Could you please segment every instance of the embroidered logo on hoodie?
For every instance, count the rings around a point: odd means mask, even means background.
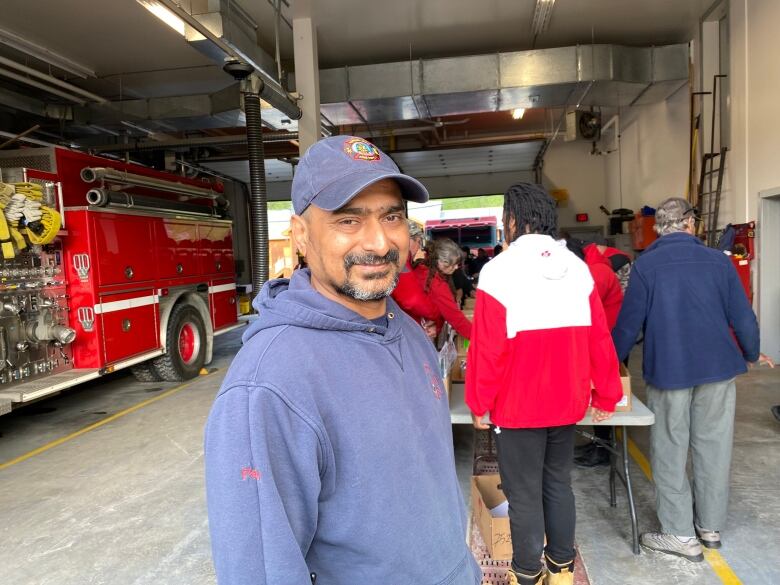
[[[246,481],[248,479],[253,479],[259,481],[261,477],[261,473],[257,469],[249,467],[243,467],[241,470],[241,477],[242,481]]]
[[[437,400],[440,400],[443,394],[443,391],[439,380],[439,376],[435,373],[433,371],[429,364],[424,362],[424,368],[432,389],[433,393]]]

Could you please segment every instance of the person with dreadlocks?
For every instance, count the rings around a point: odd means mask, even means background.
[[[467,339],[471,337],[471,323],[457,305],[455,290],[452,278],[453,274],[463,260],[463,252],[453,240],[446,238],[436,240],[429,245],[427,257],[414,268],[415,275],[436,310],[436,314],[433,320],[436,324],[437,334],[441,331],[445,321],[451,325],[459,335]],[[411,315],[419,321],[419,315]]]
[[[472,411],[475,428],[485,430],[490,427],[482,421],[487,412],[494,425],[502,488],[508,500],[513,556],[508,575],[511,585],[573,585],[575,506],[570,477],[573,461],[575,424],[583,418],[590,404],[594,422],[608,420],[622,395],[617,359],[604,311],[588,267],[558,240],[555,202],[542,186],[522,182],[509,188],[505,195],[503,219],[508,247],[481,270],[466,369],[466,402]]]

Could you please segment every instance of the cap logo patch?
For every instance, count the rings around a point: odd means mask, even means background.
[[[380,160],[380,154],[378,149],[372,144],[360,138],[352,138],[344,142],[344,152],[355,160],[372,161],[376,161]]]

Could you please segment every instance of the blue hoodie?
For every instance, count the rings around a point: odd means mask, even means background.
[[[209,415],[205,440],[207,498],[214,563],[220,585],[310,585],[310,573],[317,573],[317,585],[478,585],[482,575],[467,546],[465,511],[455,471],[447,397],[439,373],[436,353],[421,328],[388,298],[387,327],[379,326],[313,290],[308,270],[299,270],[289,280],[275,280],[267,283],[253,304],[260,315],[244,335],[244,345],[233,362]]]
[[[746,361],[755,362],[759,356],[759,327],[731,260],[721,252],[707,247],[697,238],[686,233],[673,233],[659,238],[638,258],[632,269],[629,284],[613,335],[618,356],[622,361],[628,356],[640,331],[644,329],[643,378],[656,388],[672,390],[726,380],[746,371]]]

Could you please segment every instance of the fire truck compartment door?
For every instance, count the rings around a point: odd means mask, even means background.
[[[106,362],[110,364],[135,355],[159,348],[159,331],[158,298],[152,289],[101,296],[95,310],[102,322],[104,337],[103,349]]]
[[[93,213],[94,231],[98,253],[98,276],[100,285],[143,282],[153,280],[155,273],[155,261],[152,241],[152,226],[148,218],[106,213]]]
[[[234,276],[234,268],[233,245],[231,227],[222,225],[203,225],[199,227],[202,248],[201,250],[203,266],[203,272],[206,274],[222,274]]]
[[[200,273],[198,237],[198,226],[194,223],[166,220],[158,220],[155,226],[157,247],[158,278],[171,278],[191,276]]]
[[[223,327],[236,323],[238,313],[237,309],[235,281],[231,279],[229,280],[215,280],[209,287],[210,306],[214,331],[218,330]]]

